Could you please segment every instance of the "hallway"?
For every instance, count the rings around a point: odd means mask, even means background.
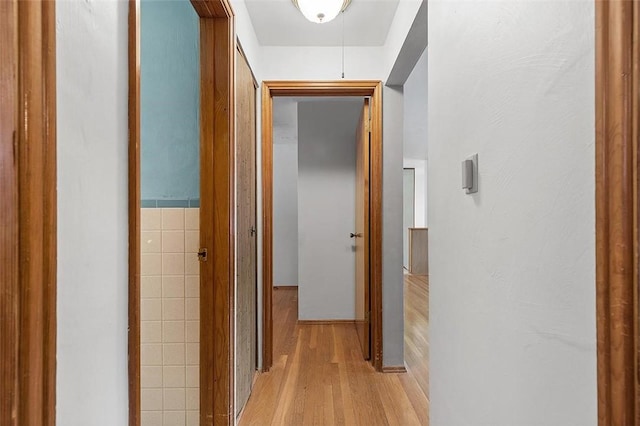
[[[368,362],[362,359],[355,327],[350,324],[308,325],[297,325],[297,288],[281,288],[274,291],[274,366],[270,372],[259,375],[250,398],[240,418],[239,425],[348,425],[398,425],[407,426],[428,424],[428,400],[411,373],[401,374],[375,372]]]

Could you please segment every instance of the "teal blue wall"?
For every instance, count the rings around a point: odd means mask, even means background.
[[[141,191],[143,200],[199,200],[199,18],[188,0],[159,1],[143,0],[141,4]]]

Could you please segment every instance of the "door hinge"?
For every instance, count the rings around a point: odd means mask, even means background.
[[[208,252],[207,248],[202,248],[197,252],[198,260],[201,262],[206,262],[208,257]]]
[[[370,311],[367,311],[365,314],[365,322],[369,322],[370,320]]]
[[[371,123],[371,119],[369,119],[365,121],[365,133],[371,133],[371,127],[372,127]]]

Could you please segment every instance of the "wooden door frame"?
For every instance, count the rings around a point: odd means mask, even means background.
[[[236,42],[233,10],[228,0],[190,0],[200,19],[200,128],[201,162],[208,161],[213,167],[212,175],[201,174],[201,194],[209,194],[201,199],[201,208],[214,212],[211,218],[201,218],[201,224],[208,219],[207,226],[201,226],[201,246],[207,247],[212,255],[201,265],[200,314],[200,425],[231,425],[234,421],[234,355],[235,223],[235,95],[234,91]],[[129,342],[129,425],[140,426],[140,207],[140,0],[129,0]],[[204,287],[204,282],[213,284]]]
[[[262,98],[262,203],[263,225],[263,324],[262,371],[268,371],[273,363],[273,317],[272,313],[273,281],[273,97],[334,96],[354,96],[371,97],[371,146],[370,169],[371,176],[370,187],[370,206],[371,210],[370,223],[370,257],[371,335],[371,362],[377,371],[382,371],[383,362],[382,321],[382,83],[378,81],[356,81],[340,80],[338,81],[263,81]]]
[[[639,311],[638,307],[639,287],[639,256],[638,231],[640,212],[639,204],[640,84],[640,3],[636,1],[600,0],[595,2],[596,10],[596,274],[598,377],[598,420],[600,426],[640,424]]]
[[[4,207],[0,219],[0,381],[0,425],[55,425],[56,357],[56,266],[57,248],[56,135],[56,94],[55,1],[27,2],[14,0],[0,3],[0,114],[0,204]]]

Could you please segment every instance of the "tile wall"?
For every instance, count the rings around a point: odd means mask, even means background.
[[[141,426],[199,426],[199,264],[197,258],[199,239],[199,208],[141,208],[141,215],[141,420]]]

